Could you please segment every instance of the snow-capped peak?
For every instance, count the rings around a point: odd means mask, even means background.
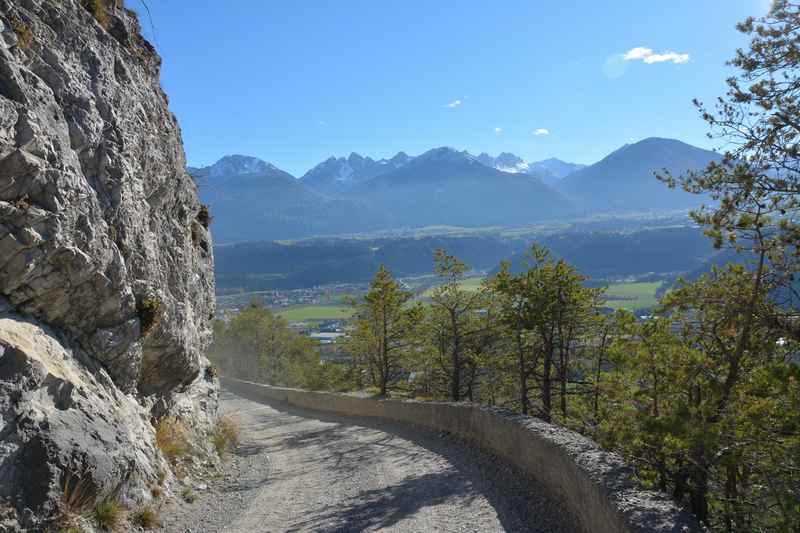
[[[235,154],[225,156],[221,158],[215,163],[211,165],[197,169],[211,179],[218,178],[226,178],[234,176],[257,174],[279,170],[275,166],[256,157]]]
[[[512,173],[526,173],[529,169],[529,164],[521,158],[512,153],[504,152],[499,155],[495,158],[484,152],[476,158],[478,161],[486,166],[505,172]]]
[[[468,160],[473,161],[477,161],[477,159],[466,151],[459,151],[451,147],[441,147],[432,149],[419,156],[420,159],[424,159],[436,161]]]

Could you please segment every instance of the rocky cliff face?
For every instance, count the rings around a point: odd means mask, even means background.
[[[203,355],[210,338],[210,321],[213,316],[213,263],[207,213],[200,207],[192,179],[187,175],[179,127],[159,83],[160,58],[140,33],[136,17],[113,0],[0,0],[0,415],[0,496],[25,524],[55,512],[72,484],[82,483],[94,498],[116,494],[136,498],[157,476],[164,463],[155,448],[152,421],[178,410],[200,432],[207,431],[215,414],[216,384]]]

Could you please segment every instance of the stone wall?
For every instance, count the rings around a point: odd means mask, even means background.
[[[347,415],[385,418],[450,433],[472,442],[486,451],[509,460],[547,487],[554,496],[563,500],[586,533],[690,532],[701,530],[691,515],[681,510],[667,497],[660,493],[643,489],[635,480],[633,471],[618,455],[602,450],[595,442],[574,432],[541,421],[535,418],[516,414],[509,411],[475,404],[371,399],[336,393],[315,392],[275,387],[222,377],[223,387],[236,394],[258,401],[280,402],[303,408]]]

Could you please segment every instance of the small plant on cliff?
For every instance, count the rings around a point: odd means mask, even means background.
[[[28,49],[31,45],[33,41],[33,34],[28,25],[18,16],[14,13],[10,18],[12,28],[17,37],[19,49]]]
[[[191,489],[192,488],[186,487],[182,493],[182,497],[185,502],[190,503],[190,504],[195,502],[197,498],[195,492]]]
[[[161,303],[158,299],[147,297],[149,298],[144,298],[137,302],[137,313],[140,323],[141,335],[143,336],[147,335],[158,322],[161,316]]]
[[[112,531],[117,527],[121,520],[122,516],[122,510],[119,504],[114,501],[107,501],[97,505],[94,512],[94,518],[101,530],[108,531]]]
[[[208,365],[205,370],[205,379],[208,381],[212,381],[219,377],[219,369],[213,365]]]
[[[178,420],[174,418],[165,418],[160,421],[156,427],[156,443],[158,447],[170,463],[174,466],[180,459],[188,454],[189,450],[189,443],[187,438],[185,426]]]
[[[156,512],[150,507],[146,506],[136,511],[133,516],[132,522],[137,525],[145,529],[151,529],[160,526],[160,521]]]
[[[109,22],[108,11],[104,0],[81,0],[82,5],[97,21],[103,28],[108,28]]]
[[[76,515],[70,514],[63,514],[58,517],[53,528],[48,530],[59,533],[83,533],[86,531],[78,524]]]
[[[209,206],[205,204],[201,204],[197,217],[197,220],[202,224],[204,228],[208,229],[213,219],[214,218],[210,215]]]
[[[229,417],[225,416],[218,420],[213,437],[213,441],[215,449],[220,456],[223,456],[229,449],[237,444],[239,440],[239,429],[236,423]]]
[[[21,197],[12,201],[12,205],[19,210],[26,211],[30,209],[32,205],[29,199],[27,193]]]

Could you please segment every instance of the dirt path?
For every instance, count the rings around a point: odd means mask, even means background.
[[[542,489],[503,462],[477,451],[448,436],[402,424],[372,419],[334,416],[277,405],[264,405],[224,392],[222,406],[242,427],[242,442],[227,465],[225,474],[211,483],[194,504],[182,506],[176,514],[163,518],[166,531],[187,532],[272,532],[305,531],[483,532],[504,531],[562,532],[575,530],[564,522],[564,510],[542,495]]]

